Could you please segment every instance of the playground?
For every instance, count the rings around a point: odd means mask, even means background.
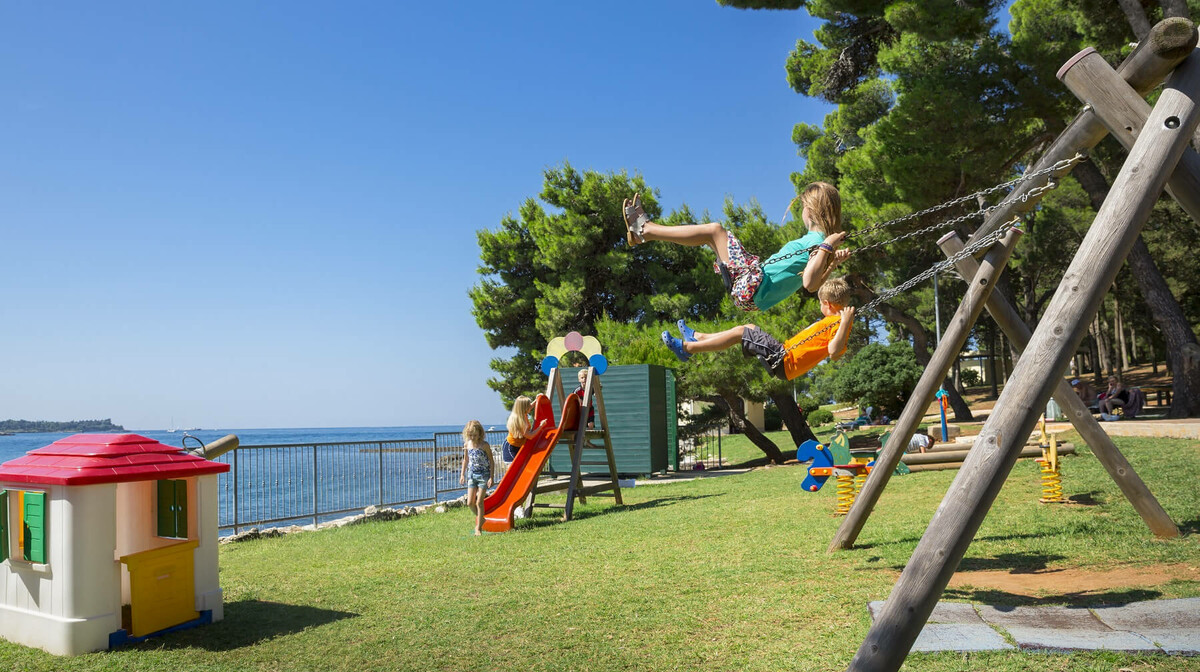
[[[801,494],[804,467],[788,465],[721,477],[624,489],[624,507],[599,498],[577,506],[571,523],[542,512],[512,532],[470,538],[470,513],[463,508],[400,520],[221,546],[219,551],[226,617],[218,623],[108,652],[65,658],[0,641],[0,658],[6,668],[27,670],[328,669],[621,669],[844,670],[870,623],[867,604],[886,596],[956,472],[930,472],[894,478],[854,550],[827,554],[826,546],[841,520],[833,516],[834,491]],[[1023,606],[1093,606],[1148,600],[1199,597],[1200,511],[1194,488],[1200,476],[1200,442],[1120,437],[1118,445],[1155,489],[1156,496],[1187,536],[1168,542],[1156,541],[1096,459],[1086,449],[1068,461],[1067,495],[1087,495],[1092,504],[1051,509],[1038,503],[1038,474],[1032,461],[1019,460],[941,602]],[[1027,670],[1130,669],[1153,671],[1200,669],[1200,659],[1147,653],[1079,652],[1059,654],[1009,651],[970,654],[913,652],[908,663],[922,670]]]

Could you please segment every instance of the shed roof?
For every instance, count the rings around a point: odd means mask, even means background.
[[[231,468],[228,464],[214,462],[137,434],[79,434],[56,441],[47,446],[30,451],[25,455],[0,465],[0,480],[49,485],[81,485],[181,478],[226,472]]]

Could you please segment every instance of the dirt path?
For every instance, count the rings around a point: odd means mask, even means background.
[[[1155,586],[1175,580],[1200,581],[1200,567],[1182,563],[1128,567],[1110,570],[1094,571],[1079,569],[1046,569],[1023,572],[1013,572],[1001,570],[988,570],[956,572],[949,583],[949,588],[993,589],[1024,596],[1037,597],[1053,594],[1070,594],[1074,595],[1106,591],[1114,589]]]

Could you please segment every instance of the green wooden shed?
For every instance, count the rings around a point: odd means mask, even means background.
[[[677,412],[674,372],[660,365],[610,365],[604,375],[599,375],[618,473],[638,475],[664,471],[677,466]],[[561,443],[550,457],[550,469],[557,473],[570,473],[569,447]],[[562,372],[564,393],[569,394],[576,389],[579,367],[563,367]],[[607,471],[607,467],[583,466],[582,472]],[[556,399],[555,408],[556,417],[560,411]],[[598,415],[595,421],[599,429],[600,420]]]

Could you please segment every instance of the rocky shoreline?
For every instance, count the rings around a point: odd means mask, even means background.
[[[316,524],[296,525],[262,529],[252,527],[232,535],[220,538],[218,543],[225,544],[257,539],[280,537],[286,535],[342,527],[376,521],[389,521],[427,513],[444,513],[451,509],[466,506],[466,494],[457,499],[420,506],[394,508],[372,505],[365,508],[361,514],[357,514],[334,520]]]

